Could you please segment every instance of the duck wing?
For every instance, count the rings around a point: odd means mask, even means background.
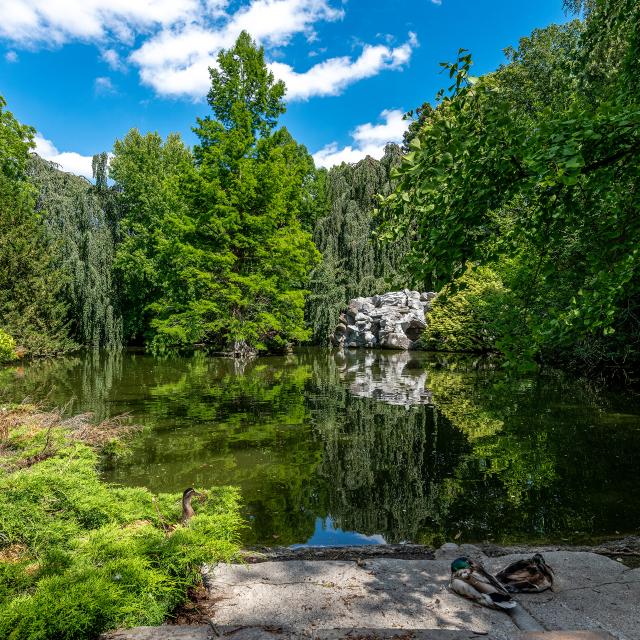
[[[505,588],[490,574],[480,565],[474,564],[473,569],[468,576],[467,580],[472,587],[481,593],[486,594],[492,601],[495,606],[502,608],[512,608],[516,606],[516,602],[512,600],[511,596]]]

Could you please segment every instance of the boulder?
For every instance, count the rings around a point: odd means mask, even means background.
[[[421,292],[405,289],[401,291],[394,291],[368,297],[360,297],[350,300],[347,308],[340,316],[340,323],[336,328],[332,341],[335,346],[350,348],[371,347],[404,350],[412,349],[427,325],[426,315],[436,294],[432,292]]]

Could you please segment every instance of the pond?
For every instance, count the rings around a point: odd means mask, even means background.
[[[93,354],[0,369],[0,396],[3,401],[42,400],[74,412],[93,411],[98,418],[126,413],[146,428],[132,439],[130,454],[105,471],[106,480],[126,485],[144,485],[155,491],[181,492],[187,486],[235,485],[241,488],[248,527],[244,544],[344,544],[414,542],[437,545],[446,540],[511,542],[564,541],[574,543],[639,532],[640,524],[640,483],[637,476],[640,447],[640,401],[636,395],[603,391],[560,375],[511,377],[487,360],[416,352],[355,351],[344,353],[305,348],[289,356],[260,358],[247,363],[197,354],[190,357],[155,358],[141,353]]]

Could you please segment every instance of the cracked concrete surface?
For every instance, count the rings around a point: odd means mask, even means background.
[[[209,593],[202,612],[211,622],[207,625],[149,627],[118,631],[106,636],[114,640],[212,640],[219,637],[234,640],[422,640],[466,640],[486,638],[495,640],[640,640],[640,569],[633,569],[601,555],[567,550],[544,552],[546,560],[555,569],[556,583],[553,592],[518,596],[522,617],[483,608],[448,591],[450,559],[465,554],[481,560],[489,571],[495,572],[514,560],[529,556],[538,549],[489,559],[475,546],[447,544],[435,553],[435,559],[370,558],[365,560],[294,560],[204,567],[204,574]],[[526,634],[518,630],[513,620],[527,619],[544,632]]]

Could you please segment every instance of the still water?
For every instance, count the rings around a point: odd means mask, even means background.
[[[309,349],[284,357],[266,357],[246,363],[202,355],[158,359],[141,353],[90,354],[0,370],[0,398],[5,401],[44,400],[73,412],[93,411],[98,418],[126,413],[147,428],[133,438],[130,454],[105,471],[106,480],[126,485],[144,485],[155,491],[178,492],[189,486],[237,485],[241,490],[248,523],[245,544],[353,544],[410,541],[437,545],[445,540],[510,542],[521,541],[582,541],[637,532],[640,527],[640,486],[638,464],[640,448],[640,401],[635,394],[607,393],[559,375],[511,377],[484,360],[419,353],[360,351],[343,354]]]

